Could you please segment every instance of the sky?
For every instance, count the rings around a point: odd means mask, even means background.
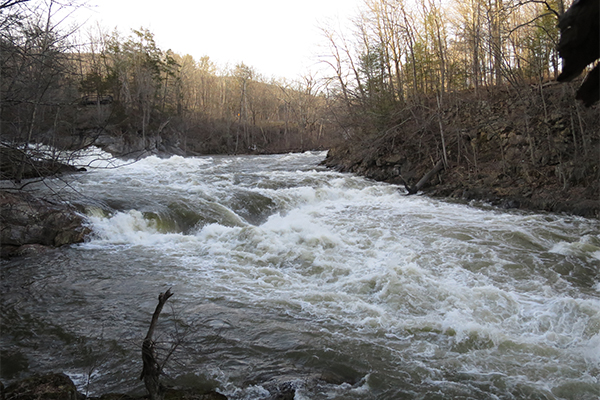
[[[163,50],[170,49],[181,55],[190,54],[197,60],[203,56],[209,56],[219,67],[232,66],[242,62],[266,77],[294,79],[323,67],[318,65],[318,55],[324,51],[324,38],[319,28],[328,24],[338,25],[357,15],[361,0],[147,0],[89,0],[90,9],[78,10],[77,18],[90,26],[100,25],[110,32],[116,27],[123,36],[128,36],[132,29],[146,28],[153,33],[158,46]]]

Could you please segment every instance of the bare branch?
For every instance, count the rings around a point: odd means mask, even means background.
[[[162,367],[156,358],[155,342],[152,340],[158,319],[166,301],[173,295],[169,288],[165,293],[161,293],[158,297],[158,304],[154,312],[148,332],[142,344],[142,351],[143,369],[139,380],[144,380],[145,385],[151,400],[159,400],[164,398],[165,389],[159,380],[162,371]]]
[[[19,4],[27,2],[31,0],[2,0],[4,1],[0,2],[0,10],[14,6]]]

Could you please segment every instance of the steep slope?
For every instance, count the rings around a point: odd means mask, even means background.
[[[349,171],[377,180],[406,185],[410,190],[441,160],[445,167],[431,177],[421,188],[424,194],[468,200],[483,200],[499,206],[568,213],[589,217],[600,217],[600,113],[598,107],[585,108],[574,101],[574,86],[551,83],[542,86],[536,85],[518,90],[507,87],[477,93],[471,92],[449,95],[440,109],[435,99],[399,110],[391,128],[382,133],[357,135],[330,150],[324,164],[342,171]]]

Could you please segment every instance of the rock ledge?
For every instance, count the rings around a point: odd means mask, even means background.
[[[77,213],[71,206],[61,203],[54,203],[44,199],[38,198],[27,192],[1,190],[0,195],[0,224],[1,228],[0,237],[1,252],[2,258],[26,253],[30,254],[32,250],[39,251],[40,247],[35,245],[59,247],[63,245],[82,242],[90,230],[85,224],[84,217]]]

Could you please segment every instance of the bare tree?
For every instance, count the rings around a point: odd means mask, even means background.
[[[16,22],[3,27],[0,34],[0,42],[2,78],[0,92],[0,101],[2,105],[1,127],[5,141],[3,145],[12,147],[18,150],[22,156],[20,160],[13,160],[19,165],[14,175],[15,181],[20,181],[24,176],[26,166],[31,163],[30,144],[44,142],[56,137],[66,127],[78,96],[73,79],[75,74],[72,56],[75,47],[70,40],[74,30],[62,31],[60,26],[64,19],[55,22],[55,16],[60,12],[69,14],[73,9],[70,5],[64,5],[53,0],[45,3],[9,2],[2,3],[12,14]]]

